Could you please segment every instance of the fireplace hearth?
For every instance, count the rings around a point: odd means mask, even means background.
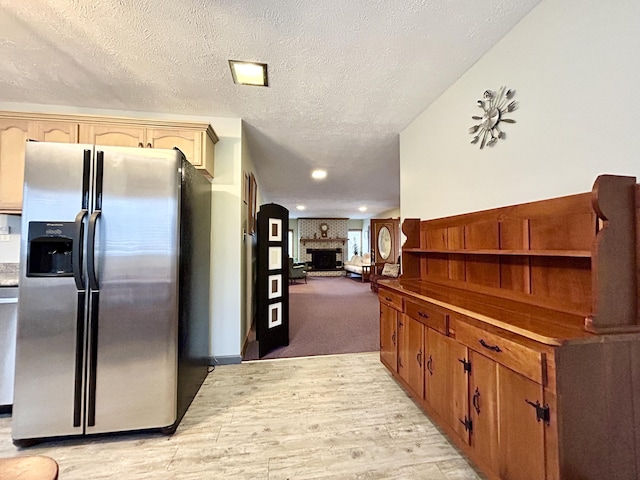
[[[307,249],[307,253],[311,255],[311,261],[310,266],[312,270],[321,271],[334,270],[338,267],[337,254],[342,252],[340,249]]]

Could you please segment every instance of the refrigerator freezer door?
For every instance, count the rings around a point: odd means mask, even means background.
[[[177,377],[178,293],[180,182],[180,153],[173,150],[104,147],[96,146],[96,160],[103,150],[102,182],[100,186],[99,165],[95,189],[99,198],[94,199],[94,208],[101,208],[100,214],[95,216],[95,240],[88,234],[88,242],[95,242],[95,253],[92,259],[91,247],[87,249],[88,263],[94,260],[97,288],[91,292],[92,308],[98,303],[97,317],[90,321],[87,402],[87,433],[95,433],[163,427],[173,424],[176,419]],[[95,396],[91,388],[95,382]]]
[[[88,148],[90,157],[92,146],[68,144],[48,144],[28,141],[26,148],[24,203],[22,222],[21,255],[19,284],[18,319],[14,403],[12,423],[12,435],[15,440],[51,436],[81,434],[83,376],[76,376],[76,370],[83,365],[83,341],[77,343],[78,327],[82,330],[84,322],[84,296],[78,293],[73,275],[58,276],[52,269],[50,276],[27,276],[28,233],[30,222],[73,223],[82,207],[84,181],[91,173],[84,171],[84,150]],[[51,228],[54,236],[59,229],[55,226]]]

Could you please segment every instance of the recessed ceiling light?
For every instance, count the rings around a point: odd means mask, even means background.
[[[267,64],[263,63],[238,61],[234,60],[229,60],[229,63],[233,78],[234,83],[242,85],[264,86],[268,86]]]
[[[303,205],[297,205],[296,208],[297,210],[301,210],[301,211],[306,209],[307,208]]]
[[[318,169],[315,170],[311,172],[313,173],[311,174],[312,178],[317,179],[322,179],[326,178],[327,174],[326,170]]]
[[[360,208],[359,206],[359,211],[361,212],[365,212],[367,209],[367,207],[365,206],[361,206]]]

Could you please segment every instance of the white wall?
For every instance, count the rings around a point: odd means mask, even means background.
[[[242,267],[244,260],[242,255],[244,251],[242,229],[242,170],[241,147],[241,119],[217,119],[211,122],[220,140],[216,145],[215,176],[212,182],[212,224],[211,331],[211,355],[218,363],[240,362],[242,346],[244,283],[245,276]]]
[[[10,230],[8,237],[8,241],[0,241],[0,263],[19,263],[20,258],[20,243],[21,221],[21,217],[18,215],[10,215],[0,214],[0,226],[8,226]]]
[[[297,218],[289,218],[289,230],[293,230],[293,257],[295,261],[296,260],[301,257],[299,251],[300,249],[299,241],[298,222]]]
[[[249,204],[249,200],[247,197],[247,203],[241,202],[242,213],[241,214],[243,240],[242,265],[242,271],[243,275],[242,280],[243,287],[242,294],[243,299],[241,317],[241,350],[248,340],[248,336],[255,316],[255,289],[257,249],[257,232],[252,235],[248,234]],[[242,172],[241,181],[244,182],[244,173],[249,174],[253,173],[256,179],[257,189],[256,209],[259,210],[259,206],[263,203],[262,189],[260,187],[259,177],[255,167],[254,157],[246,141],[246,136],[244,132],[245,125],[243,121],[242,126]]]
[[[400,134],[401,190],[401,217],[431,218],[563,195],[589,191],[597,175],[603,173],[630,175],[640,177],[640,136],[637,132],[637,115],[640,104],[640,34],[640,2],[633,0],[606,2],[595,0],[543,0],[538,6],[410,125]],[[508,137],[491,149],[469,144],[472,136],[466,132],[474,122],[470,117],[481,112],[475,103],[486,89],[496,90],[502,85],[515,89],[520,108],[508,115],[518,123],[503,126]]]
[[[400,208],[396,208],[394,209],[393,209],[382,212],[374,217],[370,217],[373,218],[379,219],[390,218],[399,218],[400,216]]]

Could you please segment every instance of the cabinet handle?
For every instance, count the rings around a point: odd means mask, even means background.
[[[433,367],[432,369],[433,360],[431,355],[429,355],[429,358],[426,365],[430,375],[433,375]]]
[[[480,414],[480,409],[479,405],[480,393],[478,388],[476,386],[475,392],[472,399],[472,404],[475,409],[477,414]]]
[[[502,351],[499,346],[495,345],[490,345],[485,342],[484,339],[480,339],[479,342],[483,347],[493,351],[499,353]]]
[[[393,299],[389,297],[385,297],[385,300],[391,302],[392,300]]]
[[[147,143],[147,148],[152,148],[152,144],[151,143]]]
[[[144,146],[142,142],[139,142],[138,144],[138,148],[143,148]]]
[[[398,364],[399,368],[403,368],[402,361],[401,362],[401,358],[402,357],[398,356]]]
[[[394,331],[392,335],[392,340],[394,347],[396,344],[396,332]]]
[[[422,352],[421,349],[418,353],[416,358],[418,363],[421,368],[422,366]]]
[[[426,312],[420,311],[418,311],[418,315],[426,319],[430,318],[429,317],[429,316]]]

